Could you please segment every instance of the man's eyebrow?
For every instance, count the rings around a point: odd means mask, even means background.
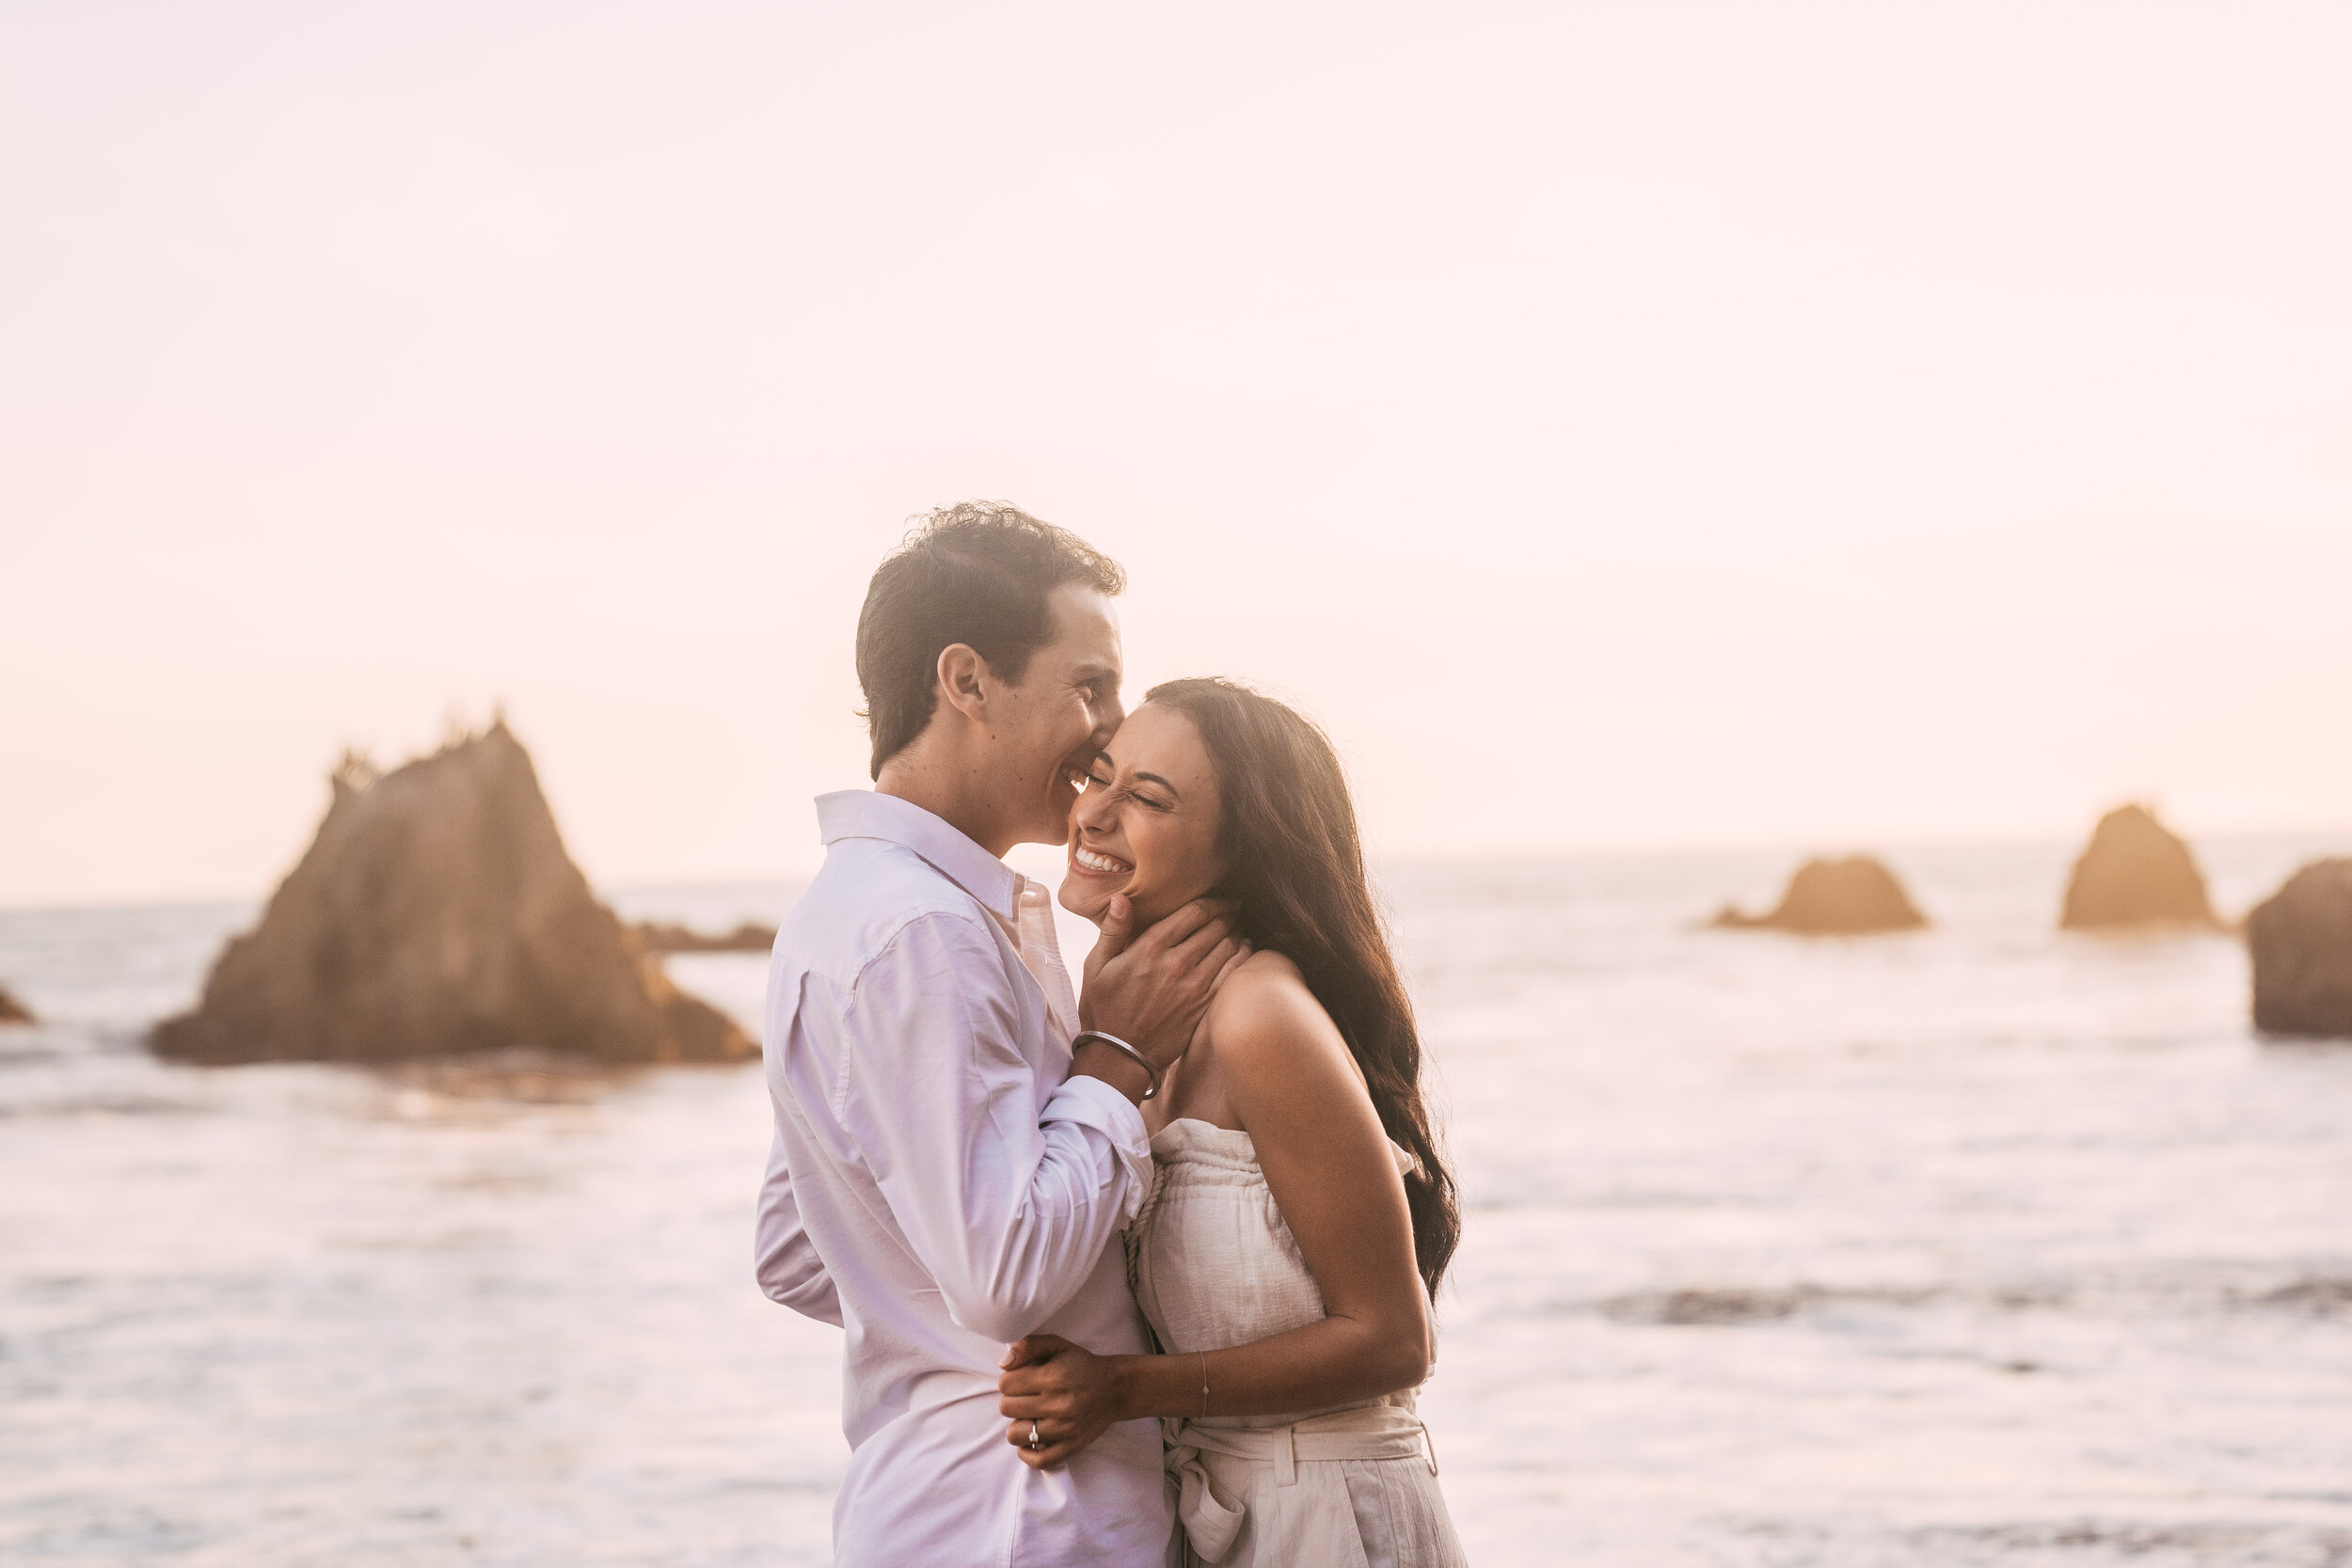
[[[1138,771],[1134,776],[1135,778],[1158,784],[1181,800],[1181,793],[1172,783],[1164,777],[1155,773]]]

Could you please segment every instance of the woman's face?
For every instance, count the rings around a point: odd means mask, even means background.
[[[1063,908],[1099,923],[1115,893],[1129,896],[1137,931],[1211,890],[1226,871],[1216,851],[1221,809],[1216,781],[1207,752],[1191,720],[1176,709],[1148,703],[1125,719],[1089,771],[1089,782],[1072,812],[1067,877],[1058,893]]]

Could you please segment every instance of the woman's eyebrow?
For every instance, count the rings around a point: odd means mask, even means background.
[[[1139,780],[1149,781],[1159,784],[1181,800],[1181,792],[1165,777],[1150,772],[1138,771],[1133,776]]]

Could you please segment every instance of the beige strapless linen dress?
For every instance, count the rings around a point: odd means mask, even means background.
[[[1433,1450],[1408,1391],[1368,1402],[1294,1415],[1165,1420],[1168,1469],[1179,1517],[1168,1561],[1176,1568],[1467,1568],[1439,1490]],[[1136,1299],[1166,1352],[1180,1354],[1248,1343],[1317,1322],[1326,1316],[1322,1298],[1266,1184],[1249,1134],[1180,1117],[1154,1136],[1155,1189],[1126,1241]],[[1411,1170],[1414,1157],[1399,1148],[1400,1170]]]

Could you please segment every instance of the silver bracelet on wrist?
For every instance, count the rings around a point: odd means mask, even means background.
[[[1115,1036],[1097,1030],[1088,1030],[1080,1033],[1072,1043],[1073,1052],[1089,1040],[1101,1041],[1119,1051],[1142,1068],[1147,1072],[1148,1085],[1140,1099],[1147,1101],[1156,1096],[1160,1087],[1160,1074],[1142,1054],[1127,1042]]]

